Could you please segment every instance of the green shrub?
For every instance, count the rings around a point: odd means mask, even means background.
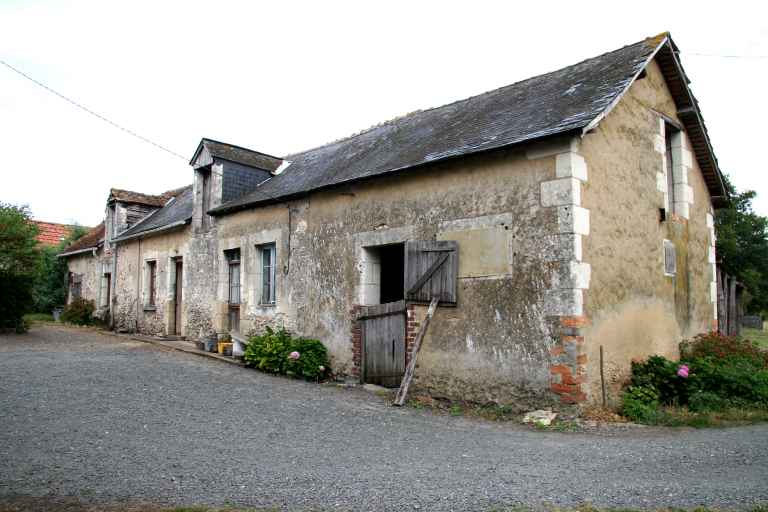
[[[688,380],[677,375],[680,363],[668,360],[661,356],[651,356],[644,362],[632,362],[631,366],[632,372],[631,385],[637,387],[651,387],[658,393],[658,401],[663,404],[675,404],[684,405],[687,401],[687,388]]]
[[[94,303],[95,302],[80,298],[71,300],[73,301],[65,307],[61,315],[61,320],[64,322],[80,325],[92,325],[94,322],[93,314],[95,309]]]
[[[622,412],[626,417],[638,422],[649,422],[656,413],[659,407],[659,394],[653,386],[643,385],[637,386],[631,386],[622,394]]]
[[[744,360],[755,366],[768,368],[768,352],[762,350],[754,343],[746,339],[734,336],[727,336],[712,332],[705,334],[699,334],[691,340],[683,341],[680,345],[681,359],[688,360],[703,358],[711,358],[717,360]]]
[[[694,412],[720,411],[725,409],[730,405],[729,401],[723,398],[719,395],[715,393],[706,391],[699,391],[689,395],[689,409]]]
[[[270,373],[294,375],[310,380],[316,380],[327,376],[330,372],[327,351],[323,344],[318,340],[303,338],[294,338],[289,332],[282,328],[276,331],[268,326],[264,334],[251,337],[244,353],[244,360],[248,365]],[[291,356],[294,352],[299,356],[295,358]]]
[[[303,338],[292,339],[291,348],[291,352],[295,351],[299,353],[299,358],[294,360],[289,357],[289,361],[287,367],[287,373],[297,375],[310,380],[316,380],[323,377],[327,372],[329,365],[327,351],[326,347],[318,340]]]

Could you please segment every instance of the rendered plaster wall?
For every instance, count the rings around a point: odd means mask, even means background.
[[[540,182],[555,179],[556,155],[550,151],[532,158],[524,152],[501,151],[436,165],[400,175],[315,194],[303,201],[260,208],[216,218],[218,253],[238,245],[243,253],[243,296],[249,298],[240,320],[256,331],[268,324],[283,325],[302,335],[318,338],[329,348],[336,372],[354,373],[351,337],[353,307],[370,301],[364,277],[368,263],[365,248],[411,240],[458,240],[460,248],[457,306],[439,308],[422,349],[416,386],[433,394],[482,401],[540,403],[550,399],[550,350],[554,344],[551,317],[562,303],[549,293],[564,274],[564,264],[556,256],[562,252],[572,252],[573,238],[558,235],[559,211],[557,207],[542,207]],[[278,289],[276,306],[266,309],[254,304],[253,289],[258,290],[258,268],[251,249],[264,242],[277,243]],[[221,284],[226,273],[215,266]]]
[[[186,226],[184,229],[150,237],[122,242],[116,246],[117,260],[117,274],[114,287],[115,301],[113,312],[116,329],[155,335],[173,334],[174,322],[174,303],[175,263],[177,258],[181,258],[186,272],[190,229]],[[149,281],[148,264],[152,260],[156,266],[155,297],[155,307],[149,305]],[[184,271],[184,282],[182,288],[182,326],[186,325],[185,303],[187,299],[187,273]],[[186,334],[186,330],[182,328],[182,335]]]
[[[695,158],[690,158],[688,139],[684,135],[673,141],[673,158],[679,175],[675,177],[676,192],[686,185],[691,189],[675,195],[687,204],[676,204],[676,214],[660,222],[659,209],[667,205],[664,146],[664,125],[659,112],[676,121],[676,109],[658,67],[652,62],[645,78],[637,81],[609,115],[582,141],[581,150],[589,166],[589,180],[582,189],[582,201],[591,213],[591,233],[583,242],[584,259],[592,265],[592,280],[589,293],[585,297],[585,312],[590,324],[585,330],[587,357],[587,390],[591,401],[599,401],[601,394],[599,350],[603,345],[605,360],[604,368],[610,397],[616,400],[621,384],[628,378],[631,360],[655,354],[676,358],[680,339],[711,329],[715,308],[710,292],[713,275],[714,241],[710,213],[710,198]],[[665,238],[676,244],[677,271],[675,276],[665,276],[663,245]],[[687,170],[680,164],[684,159],[691,167]]]
[[[92,301],[98,306],[100,287],[100,278],[98,270],[99,265],[99,261],[98,257],[94,257],[91,251],[85,253],[74,255],[67,258],[68,271],[74,274],[82,274],[81,298]],[[73,298],[70,293],[68,300],[70,303]]]

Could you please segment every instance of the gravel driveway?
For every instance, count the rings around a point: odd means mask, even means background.
[[[155,346],[90,331],[45,326],[34,328],[27,336],[0,335],[0,502],[13,496],[76,496],[87,502],[106,503],[135,500],[167,504],[274,506],[286,509],[379,510],[483,510],[502,505],[572,505],[589,502],[599,506],[643,507],[707,505],[734,508],[768,502],[768,425],[712,430],[639,429],[611,435],[540,432],[509,424],[495,424],[438,415],[407,408],[392,408],[365,392],[284,379]]]

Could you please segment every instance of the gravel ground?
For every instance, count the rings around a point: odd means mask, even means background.
[[[712,430],[635,429],[610,435],[541,432],[510,424],[496,424],[432,414],[409,408],[392,408],[366,392],[290,380],[93,331],[47,326],[34,328],[28,335],[0,335],[0,502],[20,496],[57,498],[72,496],[89,503],[118,503],[127,500],[168,504],[275,506],[288,510],[483,510],[504,505],[575,505],[583,503],[613,507],[710,506],[736,508],[768,502],[768,425]]]

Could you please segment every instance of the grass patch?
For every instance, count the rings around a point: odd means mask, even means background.
[[[651,425],[677,427],[707,428],[746,425],[768,421],[768,409],[754,409],[730,408],[720,411],[694,412],[684,407],[668,407],[661,407],[646,419],[643,423]]]
[[[53,314],[43,313],[32,313],[24,315],[24,320],[30,323],[39,322],[54,322]]]
[[[742,328],[742,337],[756,343],[763,349],[768,350],[768,331],[761,330],[748,328]]]

